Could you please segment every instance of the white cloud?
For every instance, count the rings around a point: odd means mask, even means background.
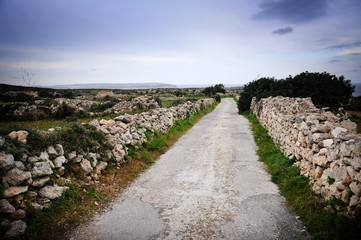
[[[356,47],[358,48],[352,48],[346,49],[340,52],[340,56],[358,55],[361,55],[361,47]]]

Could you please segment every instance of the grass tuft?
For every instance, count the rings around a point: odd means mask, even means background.
[[[268,171],[271,175],[273,180],[278,186],[281,192],[286,199],[288,204],[301,218],[308,231],[314,239],[361,239],[361,210],[358,210],[352,219],[337,214],[329,211],[325,210],[327,203],[323,200],[313,194],[308,183],[308,179],[300,174],[300,170],[293,165],[294,160],[287,158],[277,147],[269,136],[267,131],[258,121],[254,115],[248,112],[242,114],[250,121],[255,141],[258,147],[257,151],[260,161],[264,162]],[[334,207],[339,206],[339,202],[334,199],[330,199],[329,204]]]

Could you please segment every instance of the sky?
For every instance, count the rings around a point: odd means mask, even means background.
[[[22,69],[35,74],[30,84],[44,86],[64,84],[97,83],[131,83],[160,82],[174,84],[245,84],[260,77],[273,77],[280,79],[306,71],[313,72],[321,72],[326,71],[337,76],[343,75],[354,83],[361,83],[361,0],[175,0],[30,0],[0,0],[0,83],[19,85],[28,84],[21,78],[25,75]]]

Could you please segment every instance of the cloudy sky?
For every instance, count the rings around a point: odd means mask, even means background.
[[[306,71],[315,72],[327,71],[338,76],[343,75],[354,82],[361,82],[361,0],[175,0],[28,0],[0,0],[0,83],[26,85],[21,78],[23,68],[36,75],[34,79],[37,85],[45,85],[80,83],[123,83],[160,82],[176,84],[244,84],[258,77],[270,77],[283,78]]]

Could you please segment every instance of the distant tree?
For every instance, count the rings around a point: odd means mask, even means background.
[[[62,97],[67,98],[74,98],[75,96],[74,92],[70,89],[67,89],[63,91],[62,96]]]
[[[35,81],[34,79],[36,75],[35,73],[31,73],[25,69],[23,68],[21,68],[22,73],[21,76],[22,79],[28,87],[30,87],[34,85],[35,85]]]
[[[214,94],[213,91],[213,87],[206,87],[203,91],[203,92],[206,96],[210,97]]]
[[[223,84],[217,84],[213,87],[216,94],[217,93],[223,93],[223,95],[226,91],[225,88]]]
[[[203,92],[206,96],[211,97],[215,94],[218,93],[223,93],[223,95],[226,91],[223,84],[216,84],[216,85],[208,87],[206,87],[203,91]]]

